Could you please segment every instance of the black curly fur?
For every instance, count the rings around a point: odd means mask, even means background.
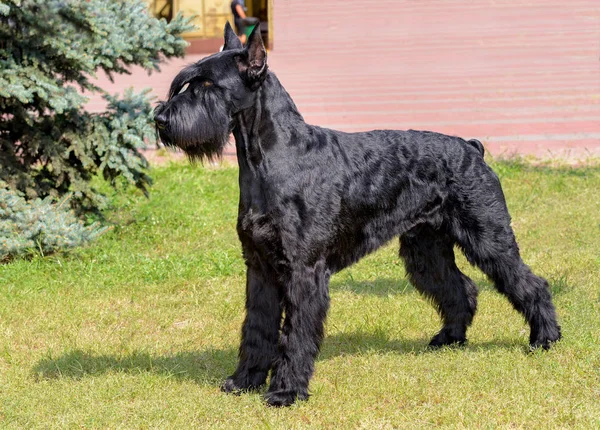
[[[247,268],[246,309],[237,371],[223,383],[223,391],[236,392],[262,387],[271,371],[270,386],[266,394],[268,404],[282,406],[308,397],[308,387],[324,332],[324,323],[329,305],[328,286],[330,275],[350,265],[395,237],[400,237],[400,252],[412,284],[435,304],[444,324],[430,342],[432,347],[466,342],[466,331],[476,312],[477,286],[455,266],[454,246],[459,245],[471,263],[481,268],[531,325],[530,346],[547,348],[561,337],[547,282],[532,273],[522,260],[510,223],[510,218],[498,177],[483,160],[483,146],[478,140],[468,140],[426,131],[400,131],[382,130],[350,134],[307,125],[275,75],[267,70],[265,50],[258,32],[252,34],[245,49],[227,26],[225,50],[188,67],[174,80],[169,100],[157,109],[157,126],[164,142],[180,147],[196,158],[219,155],[230,129],[235,136],[239,166],[240,203],[237,228]],[[178,94],[184,83],[191,83],[186,93]]]

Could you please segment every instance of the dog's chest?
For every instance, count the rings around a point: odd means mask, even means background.
[[[259,259],[263,261],[269,261],[271,265],[278,270],[282,270],[283,266],[287,266],[287,259],[283,250],[280,231],[277,224],[269,214],[251,207],[247,209],[241,208],[238,217],[237,231],[244,250],[245,258],[250,261]]]
[[[254,244],[259,244],[272,242],[276,238],[277,234],[275,224],[270,216],[253,208],[240,212],[238,222],[238,229],[240,233],[249,239],[251,239]]]

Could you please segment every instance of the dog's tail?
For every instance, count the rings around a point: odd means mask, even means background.
[[[483,144],[478,140],[476,139],[471,139],[466,141],[469,144],[480,152],[481,156],[484,156],[485,151],[484,148]]]

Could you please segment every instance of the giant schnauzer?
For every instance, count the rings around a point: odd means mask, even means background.
[[[228,393],[261,388],[271,370],[270,386],[265,396],[269,405],[289,405],[298,399],[307,399],[309,381],[324,333],[324,323],[329,305],[328,283],[331,276],[396,237],[400,238],[400,253],[411,283],[436,306],[444,325],[429,343],[433,347],[464,343],[476,310],[477,287],[455,264],[454,245],[458,245],[471,264],[478,266],[530,324],[530,347],[547,349],[561,337],[547,281],[533,273],[521,259],[498,177],[485,162],[482,143],[427,131],[401,131],[381,130],[357,133],[344,133],[307,124],[276,76],[268,69],[265,49],[258,30],[252,33],[245,48],[227,24],[223,50],[183,69],[171,84],[168,101],[158,104],[154,118],[160,138],[166,145],[179,147],[192,158],[209,159],[220,156],[231,132],[235,138],[239,171],[240,196],[237,229],[247,269],[246,310],[237,369],[221,388]]]

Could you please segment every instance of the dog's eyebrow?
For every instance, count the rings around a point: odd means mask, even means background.
[[[201,70],[195,63],[183,69],[175,78],[172,83],[170,87],[169,94],[169,98],[171,98],[178,93],[181,88],[187,83],[200,75]]]

